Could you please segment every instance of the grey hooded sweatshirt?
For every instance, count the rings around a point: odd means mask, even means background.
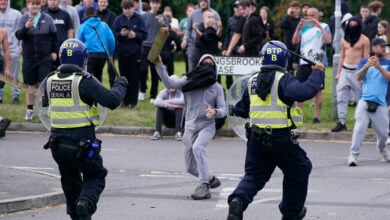
[[[22,16],[20,12],[14,9],[10,8],[10,1],[12,0],[8,0],[8,4],[6,9],[4,10],[6,11],[0,11],[0,27],[5,29],[7,31],[8,35],[8,39],[10,54],[11,58],[19,57],[20,55],[20,41],[16,38],[15,33],[17,29],[17,25],[18,21],[21,17]]]
[[[207,105],[217,110],[217,115],[216,113],[215,118],[224,118],[227,114],[226,105],[222,86],[217,82],[212,85],[208,87],[197,89],[190,91],[184,93],[185,107],[185,130],[198,131],[208,126],[215,126],[215,122],[214,118],[207,118],[204,112]],[[165,67],[162,63],[161,65],[156,65],[156,70],[164,84],[168,88],[175,88],[181,90],[183,86],[187,84],[188,81],[186,76],[180,78],[173,77],[169,77]],[[215,64],[214,57],[208,54],[204,54],[201,58],[198,64],[199,65],[204,59],[209,58],[213,59]]]

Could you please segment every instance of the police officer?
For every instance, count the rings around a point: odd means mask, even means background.
[[[67,212],[73,220],[84,220],[91,219],[91,215],[96,211],[99,197],[105,186],[105,179],[107,171],[103,164],[102,158],[99,154],[101,145],[101,141],[96,138],[95,133],[95,126],[99,124],[99,117],[96,102],[107,108],[114,109],[119,106],[126,93],[127,83],[126,78],[122,77],[117,78],[111,90],[109,90],[102,86],[99,81],[90,74],[83,70],[85,64],[87,60],[87,53],[85,45],[80,41],[76,39],[68,39],[61,45],[59,53],[61,65],[54,72],[50,74],[44,82],[45,95],[42,100],[43,106],[48,108],[48,114],[50,119],[51,135],[49,140],[45,148],[51,148],[52,156],[57,163],[60,171],[62,188],[66,198],[67,208]]]
[[[250,119],[246,125],[247,133],[247,148],[245,164],[245,175],[234,191],[228,198],[229,207],[228,220],[236,220],[243,219],[243,212],[253,200],[254,196],[263,188],[277,166],[281,169],[284,175],[283,184],[283,196],[279,208],[284,220],[303,219],[307,210],[304,206],[307,193],[308,179],[312,166],[310,161],[305,152],[300,146],[295,135],[291,130],[302,124],[302,112],[296,106],[296,101],[301,102],[310,99],[316,95],[324,82],[324,66],[317,61],[312,68],[312,72],[307,81],[301,83],[293,76],[285,72],[289,56],[286,46],[281,41],[272,41],[263,46],[261,53],[263,57],[261,71],[249,79],[248,85],[240,101],[233,106],[229,106],[229,114]]]

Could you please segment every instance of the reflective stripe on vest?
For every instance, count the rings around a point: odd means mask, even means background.
[[[257,81],[258,74],[249,81],[248,86],[248,90],[250,93],[250,114],[249,112],[250,119],[250,123],[254,124],[260,128],[288,128],[293,127],[293,123],[288,117],[288,111],[289,107],[281,100],[279,99],[278,92],[278,87],[280,79],[284,76],[284,73],[276,71],[275,78],[272,86],[270,94],[267,95],[264,102],[251,87],[253,79]],[[300,109],[294,104],[290,109],[290,114],[291,118],[294,122],[297,127],[302,125],[303,121],[302,113]]]
[[[83,76],[75,73],[67,77],[63,78],[58,78],[58,72],[48,78],[46,84],[46,88],[49,99],[49,104],[48,113],[50,117],[51,123],[51,128],[75,128],[88,126],[93,125],[97,126],[100,123],[99,120],[98,110],[96,106],[90,106],[81,100],[79,92],[79,84]]]

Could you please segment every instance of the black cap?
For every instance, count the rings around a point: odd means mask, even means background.
[[[390,45],[387,43],[386,42],[383,38],[374,38],[371,43],[372,47],[373,46],[379,45],[383,47],[388,46]]]
[[[307,2],[306,2],[302,4],[301,7],[305,7],[305,6],[309,7],[313,7],[312,4],[311,4]]]
[[[239,5],[240,1],[238,0],[236,0],[233,5],[235,7]]]

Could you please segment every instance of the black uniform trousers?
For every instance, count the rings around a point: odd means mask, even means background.
[[[277,166],[281,169],[284,175],[283,182],[283,194],[281,203],[279,204],[279,208],[284,217],[292,217],[298,215],[303,209],[307,194],[309,173],[311,172],[312,165],[304,150],[299,145],[295,138],[290,138],[287,134],[285,139],[279,136],[272,139],[272,147],[270,151],[265,152],[263,147],[260,143],[256,143],[250,138],[247,143],[247,148],[245,166],[245,175],[233,193],[229,196],[228,200],[229,204],[233,198],[238,197],[244,202],[244,211],[251,202],[252,202],[258,191],[260,191],[268,181]]]
[[[85,200],[89,202],[90,208],[89,212],[91,215],[97,210],[97,203],[101,194],[105,187],[105,178],[107,174],[107,170],[103,165],[103,161],[102,156],[98,155],[92,159],[86,159],[86,156],[77,159],[77,155],[79,151],[78,147],[66,146],[57,143],[57,147],[52,148],[52,155],[55,161],[57,162],[61,176],[61,184],[66,198],[67,212],[71,217],[73,219],[78,219],[78,215],[76,209],[76,205],[79,200]]]

